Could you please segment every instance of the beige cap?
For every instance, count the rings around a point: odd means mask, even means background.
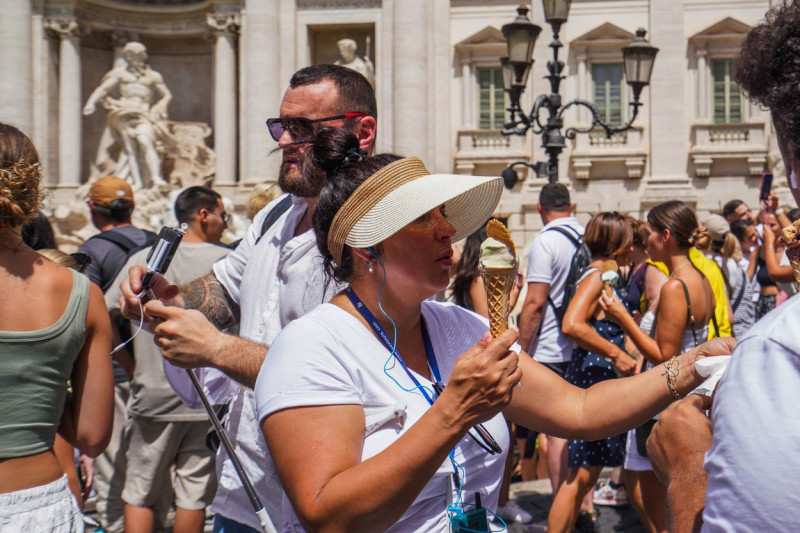
[[[99,179],[92,184],[89,193],[89,198],[95,205],[112,209],[127,209],[133,206],[134,202],[133,191],[129,184],[123,179],[113,176],[107,176]],[[117,202],[114,200],[122,200]]]

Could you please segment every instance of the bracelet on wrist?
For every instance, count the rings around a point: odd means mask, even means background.
[[[675,386],[680,370],[677,366],[677,356],[674,356],[664,363],[665,373],[668,388],[672,394],[677,399],[681,399],[686,396],[682,394],[675,388]]]
[[[785,213],[785,211],[783,208],[779,207],[779,208],[775,210],[774,214],[777,216],[779,216]]]

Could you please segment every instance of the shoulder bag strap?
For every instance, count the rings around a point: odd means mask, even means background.
[[[693,336],[695,346],[699,345],[697,337],[695,319],[692,311],[689,294],[687,286],[684,281],[679,278],[674,278],[679,281],[683,289],[685,296],[687,304],[688,315],[689,321]],[[715,317],[714,320],[716,322]]]

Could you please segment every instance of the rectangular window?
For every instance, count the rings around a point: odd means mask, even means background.
[[[478,86],[478,129],[501,129],[505,123],[506,98],[503,86],[502,69],[499,67],[478,67],[476,71]]]
[[[717,59],[711,61],[713,92],[713,123],[739,123],[743,121],[743,99],[738,85],[733,77],[734,59]]]
[[[624,90],[623,67],[622,63],[615,63],[611,64],[592,64],[593,103],[598,110],[601,118],[608,123],[617,125],[623,123]]]

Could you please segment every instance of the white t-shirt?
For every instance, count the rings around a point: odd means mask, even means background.
[[[792,298],[755,324],[739,341],[716,391],[712,411],[713,444],[706,455],[704,468],[709,473],[702,532],[761,531],[792,531],[797,529],[797,508],[800,503],[800,374],[800,335],[797,325],[797,318],[800,311],[800,298]]]
[[[545,225],[529,248],[527,273],[527,282],[541,282],[550,284],[549,294],[555,305],[560,306],[563,300],[563,293],[570,267],[576,248],[570,239],[556,230],[546,231],[555,226],[568,226],[567,231],[573,230],[582,236],[585,230],[574,217],[560,217]],[[573,345],[572,341],[562,332],[552,305],[546,302],[539,333],[534,338],[527,351],[537,361],[547,363],[557,363],[571,360]]]
[[[386,370],[396,383],[383,371],[390,354],[386,346],[354,316],[331,304],[324,304],[285,328],[274,342],[260,372],[255,390],[259,421],[270,414],[283,409],[302,406],[355,404],[364,407],[366,423],[362,461],[375,456],[391,445],[429,409],[430,405],[396,361],[390,361]],[[488,328],[486,319],[453,304],[425,301],[422,308],[442,379],[446,383],[456,358],[476,343]],[[464,469],[463,499],[472,504],[475,492],[480,492],[484,507],[495,510],[509,441],[507,426],[502,413],[483,424],[505,452],[497,455],[489,455],[466,435],[455,448],[455,459]],[[401,519],[388,532],[447,532],[446,506],[453,466],[447,458]],[[284,532],[303,530],[284,495]],[[431,386],[431,382],[419,374],[414,375],[422,386]]]

